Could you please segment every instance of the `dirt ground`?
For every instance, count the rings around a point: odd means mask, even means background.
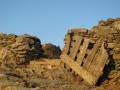
[[[70,73],[64,68],[63,68],[62,64],[60,60],[50,60],[43,59],[36,61],[32,61],[27,65],[20,65],[14,68],[1,67],[0,70],[0,90],[120,90],[120,88],[119,83],[112,83],[104,85],[98,86],[91,86],[83,84],[80,81],[80,79],[77,75],[76,77],[74,76]]]

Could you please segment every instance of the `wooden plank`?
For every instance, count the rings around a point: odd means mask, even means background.
[[[71,48],[71,51],[69,56],[74,60],[76,56],[80,45],[82,41],[82,37],[81,36],[77,36],[74,46]],[[68,66],[66,66],[67,70],[71,70],[72,69]],[[74,73],[74,71],[71,72]]]
[[[80,52],[79,53],[77,56],[77,58],[76,62],[81,66],[82,63],[84,59],[85,55],[87,51],[87,48],[89,43],[89,39],[84,39],[84,41],[83,45],[79,47]],[[72,73],[74,73],[73,70]],[[77,73],[74,74],[77,75]]]
[[[72,48],[75,44],[75,42],[73,41],[71,41],[71,45],[70,45]]]
[[[73,51],[74,47],[74,46],[76,42],[72,41],[71,40],[70,51],[70,52]]]
[[[79,48],[82,41],[82,37],[80,36],[79,35],[74,46],[73,47],[73,48],[70,54],[70,57],[74,60],[77,54]]]
[[[101,47],[99,56],[101,56],[97,58],[96,63],[98,63],[94,66],[96,66],[94,72],[94,74],[96,78],[95,82],[97,82],[99,78],[103,73],[103,70],[107,61],[108,57],[108,54],[104,47],[104,42]],[[93,73],[93,72],[94,71],[90,72]],[[94,62],[94,61],[93,60],[93,62]]]
[[[95,72],[99,72],[95,75],[98,75],[98,79],[97,77],[96,83],[97,81],[98,80],[101,75],[102,77],[103,71],[103,70],[107,61],[108,57],[108,54],[106,50],[104,49],[102,52],[101,56],[99,61],[100,61],[102,62],[99,62],[99,63],[98,66],[99,67],[101,68],[97,70],[100,70]]]
[[[88,72],[83,68],[76,62],[72,59],[66,54],[63,52],[61,56],[62,61],[71,67],[72,69],[73,70],[79,75],[87,82],[91,85],[95,85],[95,77]]]
[[[67,54],[69,53],[70,49],[71,39],[71,35],[69,33],[66,37],[67,42],[63,51]]]
[[[82,66],[87,70],[88,69],[92,62],[94,57],[95,56],[97,51],[99,47],[100,39],[99,39],[94,46],[90,53],[85,60],[85,64]]]
[[[93,61],[88,69],[89,73],[92,73],[90,74],[94,75],[95,78],[96,76],[95,82],[96,84],[99,78],[103,73],[103,70],[107,61],[108,57],[108,55],[104,47],[104,43],[103,43],[100,49],[100,51],[98,51],[93,60]]]
[[[98,62],[97,61],[99,57],[100,59],[101,54],[100,56],[101,52],[99,52],[101,51],[97,52],[92,62],[91,63],[91,64],[87,70],[88,71],[94,75],[95,76],[96,76],[94,71],[95,71],[97,63],[98,64],[100,63]],[[98,69],[98,68],[97,67],[97,69]]]
[[[86,53],[89,42],[89,39],[85,39],[81,49],[80,48],[80,52],[77,58],[76,62],[81,66],[83,60]]]
[[[73,37],[72,35],[72,40],[74,41],[78,39],[78,35],[74,35]]]

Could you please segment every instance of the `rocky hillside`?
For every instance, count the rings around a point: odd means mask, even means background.
[[[59,57],[60,57],[61,51],[59,47],[49,43],[47,44],[42,45],[40,39],[37,38],[37,37],[26,34],[18,36],[14,34],[8,34],[0,33],[0,90],[120,90],[120,18],[113,19],[109,18],[108,20],[104,21],[100,21],[97,26],[95,26],[90,30],[81,28],[73,29],[69,30],[67,34],[66,35],[67,37],[68,34],[81,36],[85,38],[89,39],[92,45],[90,46],[93,46],[97,40],[101,38],[105,43],[105,48],[108,54],[108,62],[104,69],[104,71],[99,80],[98,83],[101,86],[94,86],[86,85],[86,84],[77,74],[75,75],[67,70],[64,66],[65,65]],[[66,38],[65,36],[65,46],[66,44]],[[54,59],[54,58],[58,58],[59,59]],[[63,51],[64,53],[64,49],[63,47]]]

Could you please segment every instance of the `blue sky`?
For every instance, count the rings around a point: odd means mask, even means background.
[[[93,27],[91,26],[97,25],[99,20],[105,20],[108,18],[115,18],[120,17],[120,0],[0,0],[0,32],[3,32],[8,34],[13,33],[19,35],[27,33],[28,34],[36,36],[40,39],[43,44],[46,43],[52,43],[56,45],[58,45],[62,48],[64,46],[64,42],[63,41],[64,37],[67,32],[68,29],[77,28],[85,28],[90,29]]]

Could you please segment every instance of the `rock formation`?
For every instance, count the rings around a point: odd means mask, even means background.
[[[60,58],[61,52],[61,50],[59,46],[56,46],[50,43],[46,44],[42,44],[44,45],[42,47],[44,51],[43,56],[43,57],[50,58]]]
[[[97,40],[101,38],[105,43],[105,49],[106,49],[108,54],[108,58],[109,64],[105,66],[104,72],[101,78],[100,77],[100,82],[102,82],[107,83],[112,81],[119,82],[120,82],[120,18],[117,18],[115,19],[110,18],[106,21],[99,21],[98,26],[95,26],[90,30],[82,28],[72,29],[68,31],[67,35],[66,35],[64,40],[65,42],[65,47],[66,45],[68,35],[75,36],[83,36],[81,37],[89,39],[92,44],[94,44]],[[63,50],[64,52],[64,47]]]
[[[0,62],[3,62],[10,65],[10,63],[12,63],[21,64],[30,61],[28,60],[32,60],[40,58],[42,55],[43,49],[42,51],[42,46],[40,41],[37,37],[28,35],[26,34],[18,36],[13,34],[9,34],[9,35],[1,33],[0,34]]]
[[[84,84],[86,84],[74,71],[67,69],[65,69],[64,64],[61,59],[52,59],[55,58],[59,58],[61,51],[59,47],[49,43],[47,44],[41,45],[41,42],[37,37],[25,34],[23,35],[18,36],[13,34],[8,34],[0,33],[0,90],[31,90],[29,89],[36,90],[54,90],[58,89],[63,90],[93,90],[104,90],[108,89],[115,90],[119,90],[120,88],[119,83],[120,85],[120,18],[112,19],[110,18],[106,21],[100,21],[97,26],[95,26],[90,30],[82,28],[73,29],[69,30],[65,37],[65,46],[66,46],[67,39],[68,41],[67,36],[78,36],[82,37],[83,42],[87,39],[87,40],[91,40],[90,41],[89,47],[85,47],[92,50],[93,47],[100,38],[104,43],[103,45],[105,50],[107,51],[108,57],[106,60],[105,65],[103,72],[98,82],[98,84],[103,84],[99,87],[93,86],[88,86]],[[84,48],[80,48],[77,53],[79,53],[82,49],[84,52]],[[63,53],[65,50],[65,48],[63,48]],[[85,57],[87,57],[87,55],[85,52]],[[100,51],[99,48],[96,50]],[[79,72],[83,74],[85,73],[81,72]],[[74,39],[73,42],[72,44],[74,44]],[[70,71],[72,72],[68,72],[68,70]],[[97,44],[101,44],[101,41],[100,43]],[[72,47],[71,45],[70,48]],[[47,58],[49,59],[44,59]],[[82,44],[83,47],[83,43]]]

